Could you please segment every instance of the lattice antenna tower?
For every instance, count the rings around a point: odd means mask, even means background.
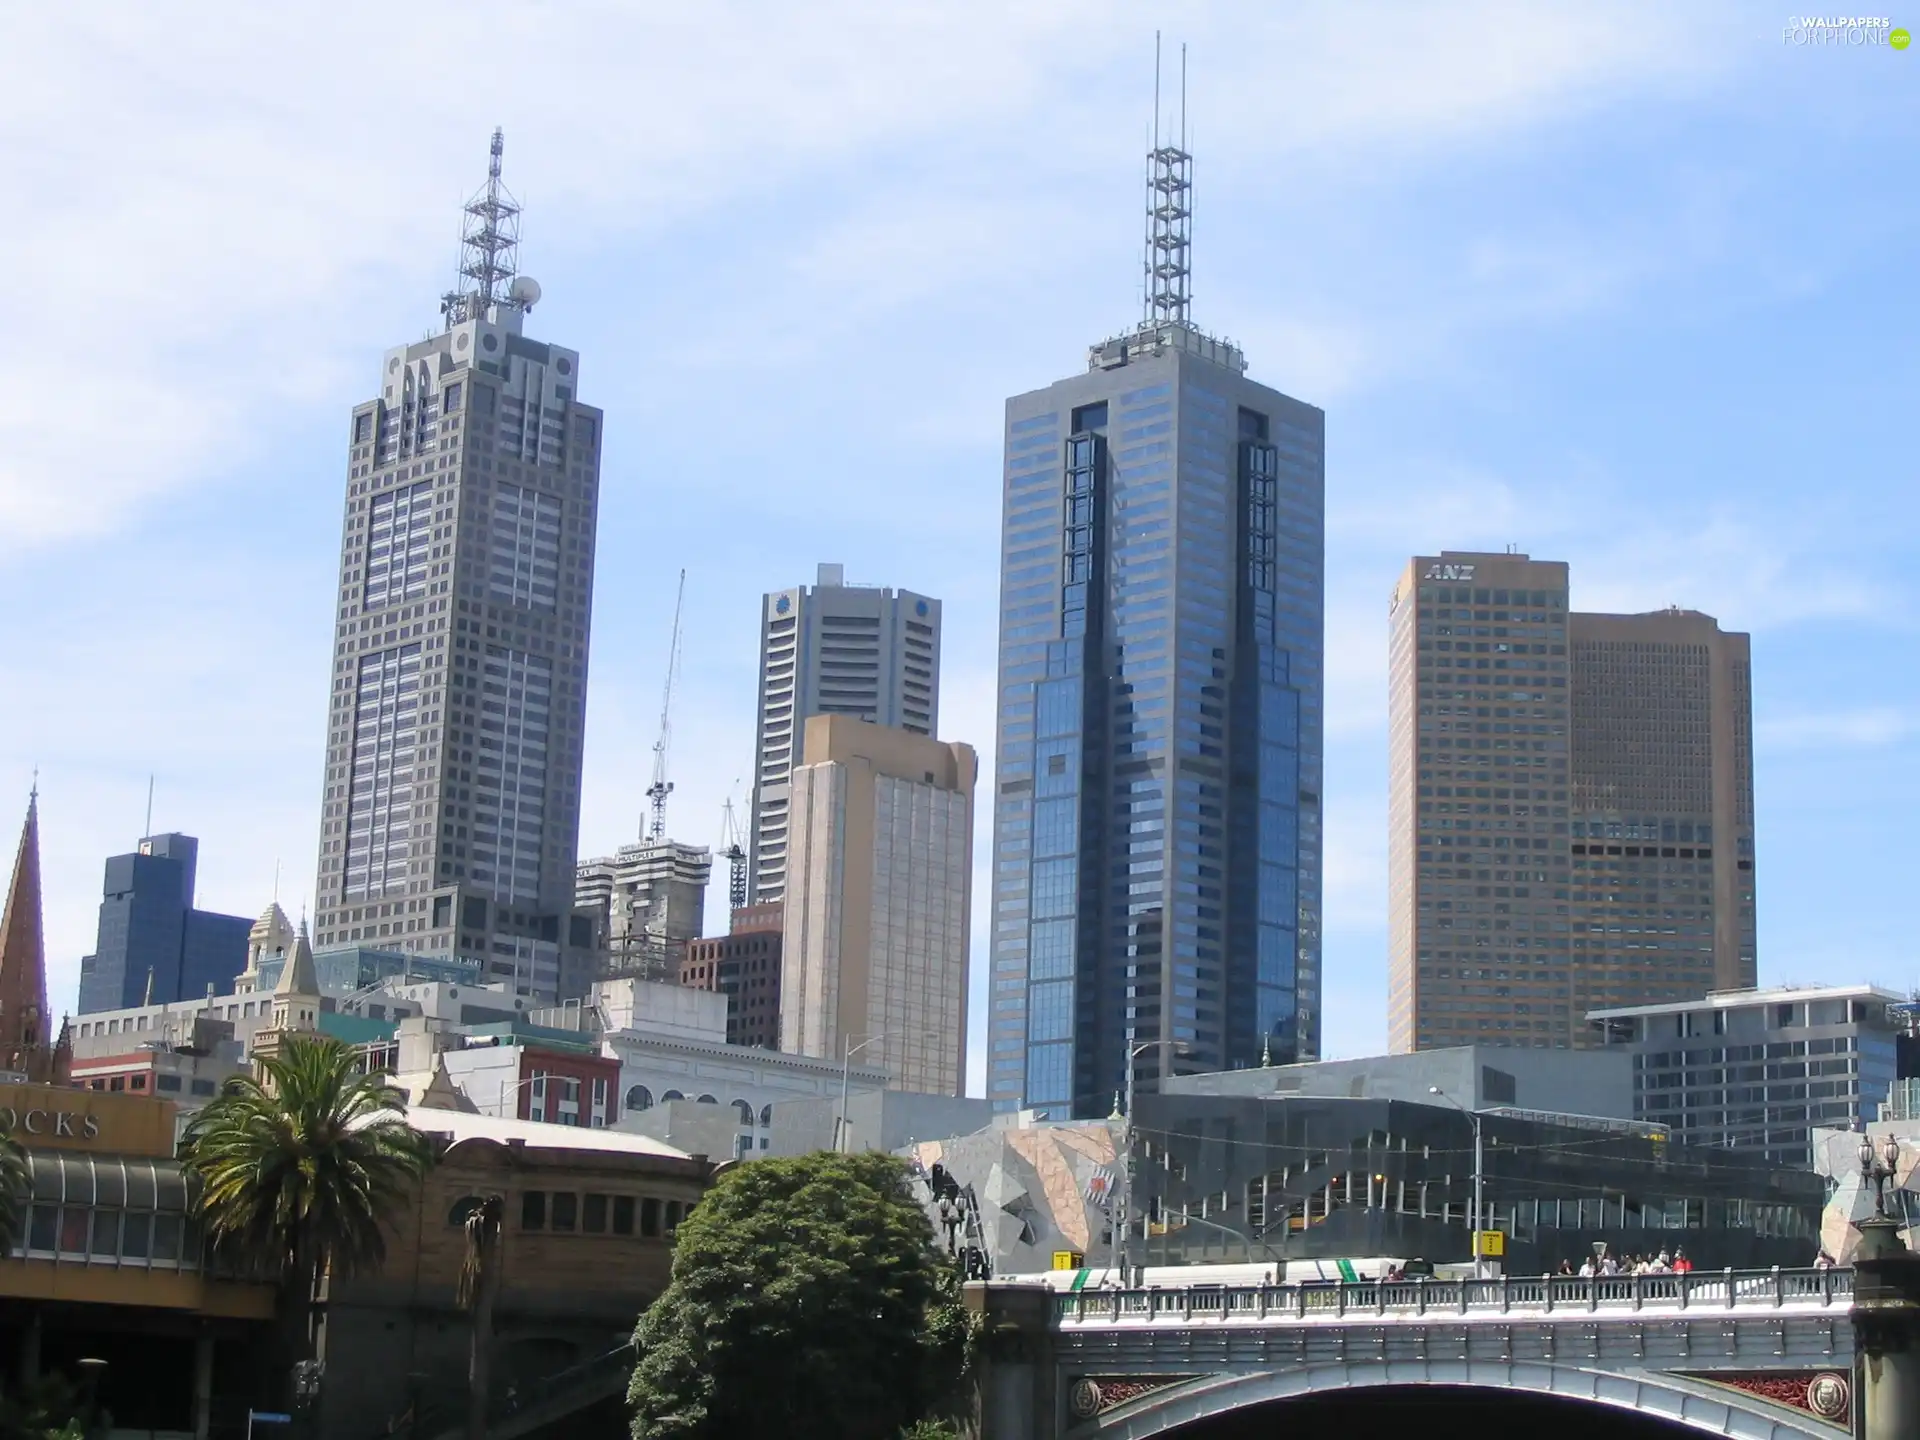
[[[459,270],[460,288],[443,295],[441,309],[449,326],[485,317],[490,307],[507,305],[526,308],[512,284],[517,273],[521,207],[502,182],[503,131],[496,126],[491,139],[487,183],[465,204]]]
[[[1181,46],[1178,138],[1162,144],[1161,41],[1156,31],[1153,137],[1147,176],[1147,221],[1145,255],[1144,322],[1150,326],[1169,323],[1190,324],[1191,273],[1190,258],[1192,214],[1192,156],[1187,150],[1186,91],[1186,45]]]

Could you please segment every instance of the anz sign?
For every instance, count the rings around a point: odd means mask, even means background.
[[[1429,581],[1448,581],[1469,582],[1473,581],[1476,566],[1472,563],[1436,563],[1429,566],[1422,577]]]

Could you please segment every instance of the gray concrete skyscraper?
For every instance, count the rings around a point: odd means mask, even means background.
[[[749,903],[768,903],[783,898],[786,868],[790,775],[799,763],[806,719],[819,714],[839,714],[932,737],[938,724],[941,602],[914,592],[846,583],[842,564],[820,564],[814,587],[796,586],[763,596],[759,695],[749,857]]]
[[[1138,326],[1090,348],[1086,372],[1006,402],[988,1072],[989,1098],[1081,1115],[1107,1115],[1131,1065],[1143,1089],[1165,1075],[1315,1059],[1319,1048],[1323,616],[1324,412],[1248,379],[1242,352],[1189,323],[1187,258],[1191,159],[1181,147],[1156,145],[1151,157],[1146,316]]]
[[[460,288],[444,298],[442,332],[385,353],[377,394],[352,412],[314,929],[319,946],[362,943],[482,961],[485,977],[543,999],[580,993],[590,978],[593,922],[573,906],[602,413],[578,400],[579,354],[524,333],[540,287],[516,273],[519,209],[500,182],[501,135],[495,131],[487,186],[467,205]]]

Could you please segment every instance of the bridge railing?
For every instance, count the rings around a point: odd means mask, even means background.
[[[1055,1317],[1060,1324],[1181,1323],[1206,1320],[1296,1322],[1389,1315],[1545,1315],[1560,1312],[1612,1313],[1657,1310],[1843,1307],[1851,1303],[1853,1271],[1841,1268],[1775,1269],[1583,1277],[1560,1276],[1310,1282],[1290,1285],[1243,1287],[1210,1285],[1137,1289],[1113,1288],[1056,1294]]]

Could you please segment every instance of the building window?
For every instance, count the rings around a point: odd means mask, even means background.
[[[528,1231],[538,1231],[546,1228],[547,1208],[547,1195],[542,1191],[528,1191],[523,1194],[521,1229]]]
[[[630,1196],[615,1196],[612,1205],[612,1233],[621,1236],[630,1236],[634,1233],[635,1213],[635,1199]]]
[[[581,1228],[583,1233],[592,1234],[606,1233],[608,1216],[608,1197],[602,1194],[588,1193],[583,1198],[581,1214]]]
[[[570,1233],[576,1230],[578,1218],[578,1197],[569,1192],[557,1192],[552,1195],[551,1214],[551,1227],[553,1231]]]
[[[654,1102],[651,1092],[646,1086],[636,1084],[627,1091],[625,1103],[627,1111],[643,1111],[651,1108]]]
[[[645,1238],[658,1238],[661,1233],[661,1203],[657,1198],[647,1197],[640,1201],[640,1235]]]

